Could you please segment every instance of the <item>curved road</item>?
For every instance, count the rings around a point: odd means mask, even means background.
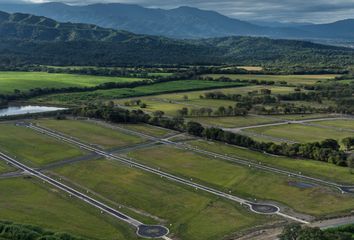
[[[141,170],[164,177],[172,181],[192,187],[212,194],[229,200],[237,202],[248,207],[252,212],[260,214],[276,214],[283,217],[299,222],[303,223],[308,224],[308,222],[302,219],[297,218],[280,212],[280,208],[274,205],[266,204],[262,204],[254,203],[242,198],[199,184],[193,182],[173,175],[162,171],[133,161],[129,159],[114,155],[101,150],[78,141],[64,135],[60,133],[30,124],[26,126],[31,129],[41,133],[71,144],[77,145],[81,148],[95,153],[105,157],[112,160],[115,160],[128,165],[132,167],[135,167]],[[160,140],[163,141],[169,141],[167,140]]]
[[[156,226],[146,225],[135,219],[112,208],[99,201],[92,198],[68,186],[29,167],[10,157],[5,154],[0,152],[0,158],[11,164],[21,170],[34,176],[46,182],[67,193],[71,196],[73,196],[101,210],[101,212],[105,212],[116,218],[129,224],[137,228],[137,234],[142,237],[147,238],[160,238],[165,236],[170,232],[166,227],[157,225]]]

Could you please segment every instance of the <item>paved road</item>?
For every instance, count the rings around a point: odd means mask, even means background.
[[[104,126],[122,131],[142,137],[150,139],[163,144],[173,145],[182,149],[191,151],[199,153],[215,158],[217,158],[232,162],[246,166],[251,167],[270,172],[287,176],[292,177],[299,178],[299,179],[318,183],[324,185],[328,186],[333,187],[339,190],[343,193],[354,193],[354,186],[348,186],[344,185],[334,182],[312,177],[304,175],[299,172],[293,172],[281,169],[275,167],[267,166],[261,163],[256,163],[255,161],[251,161],[247,159],[232,157],[225,155],[197,148],[188,144],[179,142],[173,142],[167,139],[159,139],[152,136],[131,130],[126,129],[118,126],[114,126],[110,124],[100,121],[93,121]]]
[[[131,225],[137,228],[137,234],[142,237],[153,238],[160,238],[168,234],[169,230],[162,226],[152,226],[146,225],[135,219],[112,208],[99,201],[92,198],[64,184],[52,178],[47,176],[40,172],[23,164],[7,155],[1,152],[0,153],[0,158],[16,167],[21,170],[46,182],[67,193],[71,196],[73,196],[99,209],[103,212],[107,213],[114,217]]]
[[[197,190],[201,190],[212,194],[232,201],[237,202],[248,207],[252,212],[260,214],[274,214],[299,222],[303,223],[308,224],[308,222],[302,219],[291,216],[280,212],[280,208],[274,205],[270,204],[263,204],[255,203],[239,197],[193,182],[157,169],[135,162],[130,159],[125,158],[111,154],[91,146],[78,141],[72,138],[66,136],[59,132],[40,127],[28,123],[27,127],[33,130],[60,140],[80,147],[81,148],[95,153],[105,157],[109,159],[114,160],[150,173],[155,174],[175,182],[195,188]],[[167,140],[156,139],[162,142],[167,141],[171,144],[174,143]]]

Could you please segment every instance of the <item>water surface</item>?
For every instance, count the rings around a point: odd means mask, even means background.
[[[21,115],[26,114],[36,113],[49,112],[61,110],[64,110],[65,108],[52,107],[42,106],[38,106],[29,105],[25,106],[9,106],[4,108],[0,108],[0,117],[5,116]]]

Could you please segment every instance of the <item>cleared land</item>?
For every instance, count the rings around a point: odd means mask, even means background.
[[[31,89],[40,88],[55,88],[78,87],[92,87],[108,82],[129,82],[140,81],[144,79],[138,78],[116,77],[93,76],[89,75],[67,74],[57,73],[35,72],[0,72],[0,93],[12,93],[16,89],[22,91],[27,91]]]
[[[124,147],[129,145],[133,145],[145,141],[142,138],[131,135],[126,134],[118,131],[112,131],[112,129],[107,128],[94,123],[82,121],[74,120],[49,120],[40,120],[36,122],[40,125],[61,132],[80,139],[88,143],[97,145],[105,149],[109,148]]]
[[[58,161],[77,157],[85,155],[85,152],[79,149],[58,141],[49,137],[42,135],[24,127],[16,126],[12,124],[0,124],[0,150],[6,152],[7,152],[18,159],[25,161],[32,165],[39,166],[51,163]]]
[[[351,196],[344,196],[336,192],[329,189],[316,186],[309,188],[303,188],[291,185],[290,182],[297,180],[270,173],[248,168],[208,157],[166,146],[159,146],[138,150],[130,153],[129,156],[147,164],[152,166],[159,167],[163,170],[189,178],[191,178],[195,181],[214,186],[227,191],[231,190],[234,194],[252,199],[272,200],[289,206],[297,211],[317,216],[323,216],[328,214],[351,210],[354,206],[354,202]]]
[[[205,77],[210,77],[216,79],[216,78],[225,77],[235,80],[237,79],[242,80],[262,80],[278,82],[283,81],[287,82],[289,84],[293,84],[297,85],[304,84],[308,85],[308,84],[312,85],[319,81],[324,81],[332,79],[334,79],[337,75],[332,74],[314,75],[274,75],[242,74],[210,74],[206,75],[202,75]]]
[[[346,168],[341,167],[331,164],[317,161],[288,158],[286,157],[274,156],[255,151],[215,142],[201,140],[197,140],[188,142],[189,144],[197,147],[203,149],[217,153],[224,154],[234,157],[244,159],[255,162],[260,162],[266,165],[273,166],[295,172],[301,172],[306,175],[312,176],[333,181],[340,183],[350,184],[354,184],[354,175]]]
[[[127,129],[145,134],[156,137],[163,137],[173,132],[172,130],[164,129],[166,128],[155,127],[151,125],[145,124],[124,124],[120,125],[120,126]]]
[[[14,179],[0,180],[0,192],[5,194],[1,194],[0,203],[1,218],[19,223],[37,225],[55,231],[65,232],[91,239],[124,240],[130,240],[137,239],[133,230],[123,223],[118,222],[107,215],[102,215],[99,211],[84,204],[63,194],[57,190],[44,185],[35,180],[25,179]]]
[[[312,126],[308,126],[299,124],[288,124],[286,125],[273,126],[248,129],[247,131],[269,136],[286,139],[299,142],[310,142],[321,141],[327,139],[334,139],[340,142],[344,138],[349,137],[354,135],[353,133],[346,130],[340,131],[333,129],[324,128]]]
[[[83,163],[78,163],[55,170],[59,174],[64,176],[110,200],[134,209],[142,213],[147,213],[157,217],[164,225],[169,226],[170,230],[181,239],[200,240],[212,240],[220,238],[239,230],[251,227],[272,219],[253,214],[244,209],[237,204],[226,202],[214,197],[193,189],[182,186],[161,178],[113,161],[100,160]]]
[[[32,100],[36,102],[55,103],[78,104],[89,101],[96,101],[116,99],[131,97],[136,97],[140,96],[151,95],[169,92],[186,91],[196,90],[201,89],[206,89],[228,87],[244,86],[244,83],[226,82],[211,81],[191,80],[183,80],[178,81],[174,81],[154,84],[145,86],[141,86],[133,88],[124,88],[108,90],[99,90],[91,92],[79,93],[56,94],[48,96],[39,97]]]

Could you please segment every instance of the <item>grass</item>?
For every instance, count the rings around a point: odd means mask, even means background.
[[[278,122],[276,120],[268,118],[265,118],[253,116],[246,116],[244,117],[240,116],[236,116],[234,117],[199,117],[187,118],[189,119],[187,120],[200,122],[202,124],[215,126],[227,128],[233,128],[249,126],[263,124]]]
[[[292,172],[302,172],[303,174],[340,183],[353,184],[354,182],[354,174],[351,174],[347,168],[336,166],[332,164],[316,161],[305,159],[307,160],[296,159],[285,157],[274,157],[274,156],[255,151],[221,143],[200,140],[188,142],[189,144],[197,147],[203,149],[217,153],[224,154],[234,157],[244,159],[255,162],[260,162],[264,164],[291,171]]]
[[[225,236],[239,230],[249,228],[260,223],[264,223],[266,218],[248,212],[237,204],[230,203],[199,191],[196,192],[193,188],[185,187],[174,183],[166,179],[162,179],[158,176],[143,172],[137,169],[122,165],[116,162],[104,160],[96,160],[94,161],[77,163],[69,166],[65,166],[54,171],[59,174],[101,195],[110,200],[134,209],[140,212],[149,214],[158,217],[163,224],[169,227],[173,235],[177,235],[177,239],[194,240],[208,240],[221,239]],[[272,219],[268,217],[268,222]]]
[[[52,138],[46,136],[24,127],[20,127],[10,124],[0,124],[0,150],[8,153],[17,158],[27,162],[29,164],[37,166],[40,166],[62,160],[83,156],[85,153],[79,149],[58,141]]]
[[[39,120],[35,122],[40,125],[69,135],[77,138],[91,144],[94,144],[106,149],[112,148],[123,147],[140,143],[144,141],[142,138],[124,133],[117,130],[113,130],[109,128],[101,126],[97,124],[83,121],[75,120],[55,120],[47,119],[45,120]]]
[[[156,127],[151,125],[145,124],[123,124],[119,126],[127,129],[145,134],[156,137],[163,137],[167,135],[172,133],[172,130],[169,130],[164,128]]]
[[[138,78],[116,77],[93,76],[89,75],[67,74],[57,73],[35,72],[0,72],[0,93],[12,93],[16,89],[23,91],[28,91],[35,88],[55,88],[78,87],[93,87],[103,83],[110,82],[129,82],[140,81],[144,79]]]
[[[3,163],[2,159],[0,159],[0,174],[6,173],[11,171],[16,170],[10,166],[4,162]]]
[[[279,138],[288,139],[294,141],[306,143],[304,142],[310,142],[321,141],[327,139],[334,139],[340,142],[343,138],[353,136],[353,133],[348,131],[341,131],[319,127],[302,125],[300,124],[288,124],[284,125],[253,128],[246,131],[254,132],[258,134],[266,135]]]
[[[336,128],[349,129],[354,130],[354,120],[332,120],[328,121],[323,121],[313,122],[313,123],[324,126],[332,127]],[[354,134],[354,133],[352,134],[353,136]]]
[[[35,180],[26,180],[17,178],[13,179],[0,180],[0,192],[4,193],[0,199],[0,203],[1,219],[13,221],[18,223],[36,225],[53,231],[66,232],[77,236],[81,236],[87,239],[122,240],[131,240],[136,239],[134,230],[127,225],[106,215],[102,215],[99,210],[93,208],[77,200],[70,198],[57,190],[48,186],[45,186]]]
[[[326,188],[317,187],[306,189],[302,189],[289,185],[289,181],[295,181],[293,179],[237,165],[227,162],[199,155],[192,152],[188,152],[167,146],[161,146],[142,149],[130,153],[129,156],[154,167],[159,167],[163,170],[189,178],[193,178],[193,181],[201,182],[227,191],[230,190],[235,194],[250,199],[259,199],[276,201],[286,205],[300,212],[318,216],[351,210],[354,206],[354,202],[351,196],[345,196]]]
[[[314,84],[319,81],[324,81],[332,79],[333,79],[338,75],[330,74],[308,75],[273,75],[241,74],[207,74],[209,75],[204,75],[204,77],[210,77],[214,78],[227,77],[234,80],[238,79],[243,80],[262,80],[278,82],[283,81],[287,82],[289,84],[293,84],[298,85],[303,84],[310,85]]]
[[[270,115],[273,117],[285,120],[293,120],[291,121],[298,120],[304,120],[320,118],[328,118],[333,117],[333,115],[327,114],[290,114],[288,115]]]
[[[226,87],[230,87],[243,86],[243,83],[223,82],[212,81],[190,80],[185,80],[181,81],[174,81],[154,84],[145,86],[141,86],[133,88],[125,88],[106,90],[99,90],[91,92],[79,93],[75,93],[57,94],[36,98],[34,100],[35,102],[56,103],[56,104],[61,103],[72,104],[70,105],[78,104],[89,101],[97,101],[117,99],[131,97],[135,97],[142,96],[159,94],[168,92],[189,91],[193,90],[206,89]]]

